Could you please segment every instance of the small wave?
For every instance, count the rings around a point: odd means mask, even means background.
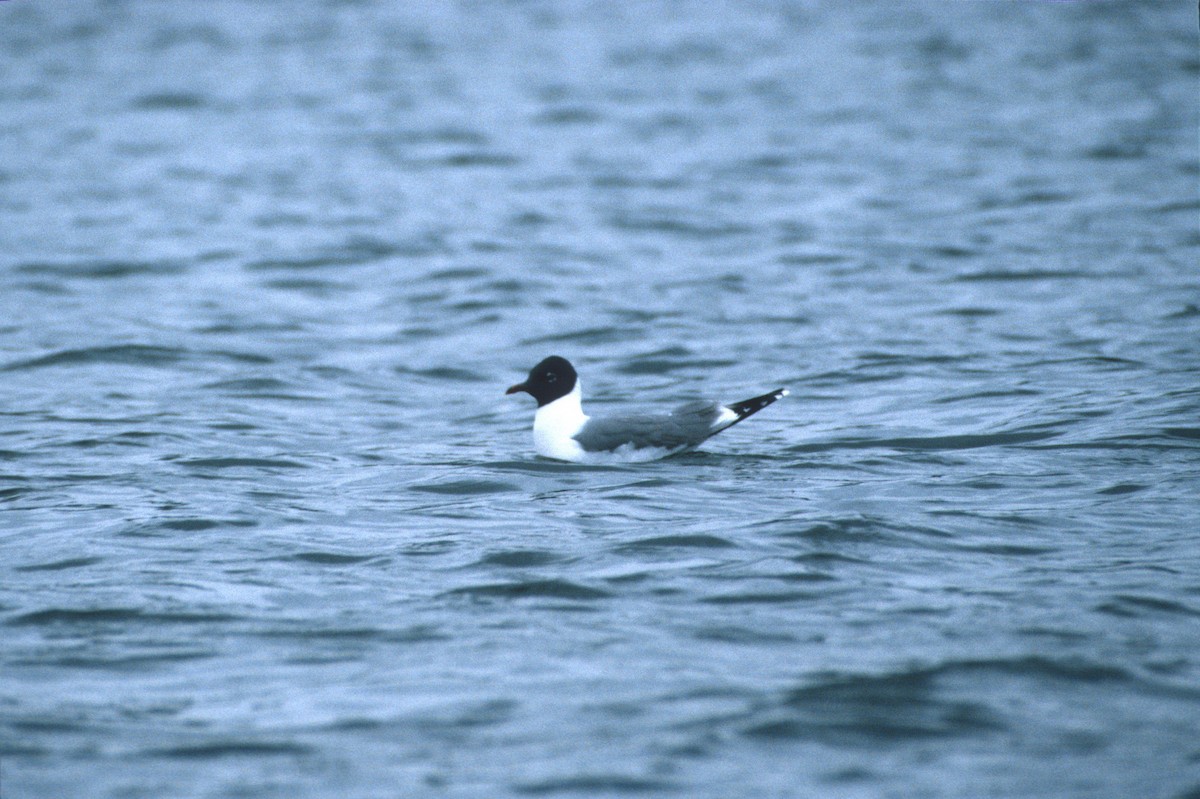
[[[499,566],[507,568],[518,568],[540,566],[563,560],[562,556],[552,552],[541,550],[507,550],[489,554],[478,561],[476,565],[491,566]]]
[[[1200,210],[1200,200],[1193,198],[1188,199],[1174,200],[1165,202],[1150,209],[1157,213],[1163,213],[1167,214],[1179,212],[1194,211]]]
[[[6,757],[15,758],[28,756],[37,757],[42,757],[50,754],[50,749],[40,746],[32,745],[27,743],[14,741],[0,741],[0,757]]]
[[[741,645],[772,644],[786,644],[795,643],[799,638],[790,632],[768,632],[764,630],[741,627],[727,624],[723,624],[719,626],[705,626],[693,631],[693,637],[701,641],[711,641]]]
[[[521,163],[521,159],[515,155],[499,152],[479,150],[472,150],[444,156],[433,161],[434,164],[452,168],[506,168],[515,166]]]
[[[760,604],[792,604],[798,602],[809,602],[824,598],[827,594],[820,592],[798,591],[786,591],[782,592],[741,592],[704,597],[698,601],[706,604],[719,605]]]
[[[773,150],[734,160],[726,167],[718,170],[718,174],[732,178],[771,179],[788,174],[800,165],[800,160],[796,154],[782,150]],[[786,243],[795,243],[803,241],[809,241],[813,238],[811,230],[798,223],[790,225]]]
[[[743,730],[749,737],[822,740],[870,746],[916,739],[969,737],[1002,733],[1012,725],[1000,712],[982,703],[962,698],[956,684],[964,679],[973,683],[992,675],[1018,679],[1047,680],[1089,684],[1130,681],[1131,677],[1121,669],[1078,660],[1058,660],[1037,656],[981,660],[965,660],[883,674],[829,677],[787,693],[779,702],[761,712],[766,718],[749,723]]]
[[[739,57],[731,45],[707,39],[692,39],[686,38],[678,41],[658,42],[631,45],[616,49],[609,54],[609,60],[614,67],[623,68],[647,69],[654,73],[697,67],[705,65],[720,66],[739,61]]]
[[[518,487],[510,483],[500,481],[480,480],[458,480],[435,483],[428,483],[409,486],[409,490],[425,493],[459,496],[473,496],[517,491]]]
[[[280,559],[325,565],[346,565],[366,562],[377,559],[377,555],[357,555],[341,553],[317,551],[307,551],[293,554]]]
[[[202,469],[256,468],[286,468],[291,469],[310,468],[307,464],[285,459],[226,457],[228,458],[196,458],[176,461],[182,465],[193,468]]]
[[[162,529],[184,532],[200,531],[228,526],[241,527],[253,526],[258,523],[251,520],[228,520],[199,517],[187,517],[183,518],[172,519],[161,522],[158,526]]]
[[[736,546],[733,542],[721,537],[704,534],[682,534],[650,537],[630,542],[617,547],[615,551],[630,553],[642,552],[663,549],[692,548],[728,548]]]
[[[271,385],[277,383],[280,388],[288,386],[280,381],[266,380],[259,381],[253,380],[232,380],[206,385],[201,388],[217,391],[228,397],[241,399],[274,400],[301,403],[312,403],[324,401],[323,397],[313,394],[305,394],[294,391],[274,390],[269,390]]]
[[[619,374],[632,375],[663,375],[682,370],[693,370],[698,371],[711,370],[736,365],[738,361],[727,359],[696,359],[686,360],[667,357],[663,358],[638,358],[618,366],[614,371]]]
[[[612,595],[608,592],[564,580],[549,579],[547,580],[534,580],[506,583],[498,583],[467,586],[447,591],[444,595],[463,595],[478,598],[520,598],[531,597],[582,600],[606,599]]]
[[[1009,389],[977,391],[965,394],[955,394],[948,396],[935,398],[931,402],[939,404],[947,404],[957,402],[984,399],[1031,396],[1036,396],[1040,393],[1035,390],[1020,388],[1013,388]]]
[[[339,246],[330,247],[314,254],[285,258],[264,259],[246,263],[245,268],[250,271],[304,270],[363,265],[395,258],[408,258],[432,255],[444,251],[444,244],[438,236],[419,236],[407,241],[386,241],[371,237],[355,238]]]
[[[129,344],[122,345],[63,350],[40,357],[10,363],[0,368],[3,372],[59,366],[98,364],[119,364],[162,367],[175,364],[186,358],[187,352],[183,349],[148,345]]]
[[[1084,156],[1091,159],[1104,161],[1121,160],[1136,160],[1145,158],[1148,150],[1147,142],[1138,139],[1122,140],[1118,139],[1113,141],[1105,142],[1086,148],[1081,152]]]
[[[597,344],[616,343],[640,338],[641,334],[636,328],[615,326],[603,326],[582,329],[558,334],[552,334],[534,338],[524,339],[520,343],[525,346],[541,344],[570,343],[581,344]]]
[[[263,638],[293,640],[310,643],[316,640],[343,641],[371,641],[406,644],[445,641],[451,640],[451,636],[441,632],[434,625],[414,625],[408,628],[392,629],[380,627],[324,627],[314,626],[306,619],[298,626],[286,628],[268,628],[257,631],[256,635]]]
[[[958,738],[974,734],[1002,731],[1004,724],[982,704],[954,699],[939,699],[930,695],[932,689],[925,677],[906,677],[848,681],[793,692],[784,704],[788,715],[751,723],[744,731],[748,737],[774,739],[860,740],[876,743],[909,739],[942,738]]]
[[[79,625],[142,622],[169,624],[203,624],[239,620],[237,616],[219,613],[172,613],[150,612],[135,608],[52,608],[24,613],[9,619],[6,624],[10,626],[34,626]]]
[[[941,244],[922,248],[924,251],[936,257],[955,259],[964,259],[973,258],[979,256],[981,251],[977,249],[957,244]]]
[[[34,358],[15,361],[0,367],[0,371],[15,371],[64,366],[115,364],[150,367],[170,367],[198,354],[182,348],[137,344],[106,346],[62,350]],[[254,353],[216,350],[199,353],[204,356],[215,357],[241,363],[260,365],[271,363],[272,358]]]
[[[461,281],[474,280],[489,277],[493,274],[493,270],[483,267],[462,266],[433,270],[421,278],[421,282],[443,282],[456,283]]]
[[[122,536],[143,538],[160,537],[163,533],[198,532],[223,528],[244,528],[257,526],[258,522],[252,519],[193,517],[178,517],[157,521],[132,524],[121,532]]]
[[[1189,616],[1195,617],[1200,615],[1200,610],[1188,606],[1183,603],[1151,596],[1122,594],[1116,596],[1112,599],[1097,606],[1096,610],[1102,613],[1119,617],[1138,618],[1156,614],[1167,614]]]
[[[837,549],[845,542],[905,542],[920,541],[923,547],[930,538],[944,541],[953,539],[953,534],[947,530],[927,525],[901,524],[870,515],[852,515],[838,518],[820,519],[797,519],[792,514],[759,522],[754,526],[784,538],[803,540],[806,545],[817,544]],[[860,563],[863,561],[846,557],[840,553],[810,553],[817,563],[825,562]]]
[[[1134,483],[1120,483],[1097,491],[1096,493],[1102,495],[1121,495],[1139,492],[1149,487],[1145,485]]]
[[[247,352],[216,350],[203,352],[204,355],[216,357],[235,362],[256,365],[264,365],[274,363],[274,359],[268,356],[257,353]]]
[[[974,360],[979,356],[968,354],[916,354],[908,352],[873,351],[859,353],[858,359],[863,366],[889,365],[903,365],[910,366],[922,364],[931,364],[935,365],[964,363]]]
[[[449,126],[443,126],[425,129],[416,129],[402,130],[388,135],[406,145],[419,144],[457,145],[483,147],[489,144],[489,137],[483,132],[472,128]]]
[[[1064,203],[1077,199],[1076,195],[1069,193],[1043,189],[1022,192],[1014,196],[986,196],[979,200],[978,207],[983,210],[1002,208],[1018,209],[1024,207]]]
[[[816,252],[812,253],[791,253],[780,255],[777,260],[780,264],[794,266],[826,266],[842,264],[850,260],[848,256],[837,253],[829,253]]]
[[[560,794],[572,794],[586,796],[594,796],[620,794],[648,794],[669,791],[681,790],[684,786],[667,780],[634,777],[619,775],[581,775],[519,784],[512,786],[516,793],[537,796]]]
[[[774,719],[751,725],[744,731],[750,737],[772,739],[813,739],[851,743],[857,740],[872,744],[910,739],[953,738],[1003,731],[1005,727],[984,705],[963,701],[928,701],[907,703],[903,710],[893,707],[886,710],[864,707],[857,712],[828,712],[820,722],[809,719]]]
[[[610,225],[618,230],[635,233],[649,233],[669,235],[687,239],[705,241],[748,236],[756,231],[752,226],[731,222],[724,222],[705,217],[691,216],[683,209],[673,210],[662,209],[641,212],[623,211],[612,215],[608,221]]]
[[[1003,313],[1001,310],[994,308],[989,308],[974,306],[961,307],[946,309],[938,312],[937,315],[942,316],[955,316],[965,318],[985,318],[999,315]]]
[[[308,278],[283,278],[264,281],[262,285],[267,288],[283,291],[290,291],[303,292],[318,297],[325,297],[340,292],[348,292],[354,289],[350,283],[330,280],[324,280]]]
[[[26,626],[123,622],[138,620],[141,616],[141,610],[130,608],[97,608],[93,609],[49,609],[22,614],[10,619],[6,623],[10,626]]]
[[[185,271],[182,264],[170,262],[102,260],[70,263],[43,263],[39,262],[22,264],[16,268],[17,273],[39,276],[51,276],[70,279],[117,279],[135,276],[152,276],[175,275]]]
[[[14,567],[14,571],[25,572],[50,571],[57,571],[84,567],[102,562],[104,558],[96,557],[77,557],[43,563]]]
[[[1169,320],[1184,319],[1200,316],[1200,307],[1192,303],[1188,303],[1180,310],[1166,315],[1162,318]]]
[[[85,719],[74,717],[67,718],[61,717],[43,717],[16,719],[7,722],[10,728],[29,733],[63,733],[86,732],[92,728]]]
[[[142,95],[136,98],[131,104],[134,109],[157,111],[192,110],[202,108],[209,104],[208,98],[201,94],[184,92],[161,92]]]
[[[246,320],[236,320],[206,325],[195,329],[197,333],[222,335],[229,334],[243,334],[295,333],[303,330],[302,324],[294,323],[278,323],[270,324]]]
[[[1059,432],[1035,432],[1031,431],[989,434],[966,434],[945,436],[866,439],[844,439],[821,443],[798,445],[788,448],[792,452],[817,452],[844,449],[888,449],[929,451],[974,449],[995,446],[1005,446],[1030,443],[1057,437]]]
[[[1041,270],[1035,269],[1020,270],[988,269],[979,271],[960,274],[950,279],[957,282],[1003,282],[1049,280],[1095,279],[1105,275],[1082,270],[1048,269]]]
[[[819,565],[823,566],[847,564],[862,564],[870,562],[864,559],[849,556],[839,552],[817,551],[794,556],[790,559],[797,563],[808,566]]]
[[[313,750],[310,746],[288,741],[248,741],[240,740],[232,741],[224,740],[199,744],[183,745],[149,750],[146,754],[156,757],[196,760],[214,759],[232,757],[258,757],[268,755],[277,755],[298,756],[310,754]]]
[[[291,387],[289,384],[274,378],[249,378],[241,379],[224,380],[208,383],[201,387],[205,389],[218,389],[239,392],[265,392],[270,391],[277,392]]]
[[[509,699],[493,699],[479,703],[467,708],[462,712],[456,713],[450,718],[444,721],[439,720],[435,726],[445,730],[465,730],[500,725],[512,720],[519,707],[519,703]]]
[[[401,366],[394,369],[397,374],[409,375],[441,381],[456,382],[488,382],[488,378],[479,373],[467,369],[452,367],[438,367],[423,369],[415,369]]]
[[[1025,363],[1022,367],[1035,367],[1056,366],[1068,364],[1090,366],[1094,366],[1104,369],[1113,369],[1127,367],[1136,367],[1141,368],[1146,366],[1145,362],[1113,356],[1093,355],[1075,357],[1042,359]]]
[[[48,656],[40,655],[35,658],[17,659],[11,662],[18,665],[43,667],[49,665],[72,669],[85,669],[123,671],[136,671],[162,664],[170,664],[208,659],[216,656],[215,651],[203,649],[183,649],[156,652],[104,655],[76,655]]]
[[[981,545],[965,545],[952,547],[957,551],[996,555],[1008,557],[1034,557],[1053,553],[1057,551],[1055,548],[1012,544],[983,544]]]
[[[538,113],[533,119],[534,124],[559,127],[578,125],[590,125],[602,121],[605,117],[602,112],[585,106],[575,105],[569,105],[547,109]]]

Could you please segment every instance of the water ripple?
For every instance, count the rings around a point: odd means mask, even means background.
[[[193,352],[183,348],[136,344],[117,345],[63,350],[39,357],[11,362],[0,367],[0,371],[20,371],[62,366],[91,365],[108,365],[115,364],[169,369],[189,359],[219,358],[241,363],[264,364],[272,362],[269,357],[255,353],[226,351]]]
[[[944,436],[885,438],[841,439],[822,443],[795,445],[788,449],[792,452],[817,452],[841,449],[871,449],[875,448],[905,450],[961,450],[1024,444],[1047,440],[1060,436],[1058,432],[1014,432],[1005,433],[948,435]]]
[[[123,607],[100,607],[96,608],[53,608],[28,612],[9,618],[5,623],[10,626],[41,626],[80,625],[86,627],[99,624],[114,624],[147,622],[154,624],[208,624],[233,621],[240,617],[222,613],[180,612],[172,613],[147,611],[139,608]]]
[[[543,598],[581,600],[594,600],[607,598],[611,596],[609,592],[561,579],[547,579],[543,580],[528,580],[505,583],[493,583],[460,587],[447,592],[448,596],[461,595],[476,598]]]
[[[184,271],[185,267],[182,263],[139,261],[102,260],[61,263],[28,263],[17,266],[15,271],[21,274],[40,276],[50,276],[69,279],[74,278],[103,280],[143,276],[161,276],[176,275]]]
[[[16,371],[51,367],[96,364],[119,364],[158,367],[168,367],[176,364],[187,357],[187,351],[183,349],[150,345],[127,344],[121,345],[64,350],[35,358],[12,362],[1,367],[1,371]]]
[[[377,555],[357,555],[333,552],[314,551],[296,553],[281,559],[325,565],[349,565],[370,562],[378,559]]]
[[[79,568],[103,562],[103,557],[79,557],[58,560],[44,563],[13,567],[15,571],[24,572],[49,571],[56,571]]]
[[[241,758],[265,756],[300,756],[309,754],[313,751],[312,747],[292,741],[251,740],[247,739],[227,739],[223,738],[203,743],[187,744],[149,749],[145,752],[148,756],[190,761],[236,757]]]
[[[280,458],[227,457],[217,458],[197,458],[183,459],[175,461],[181,465],[195,469],[213,469],[217,470],[246,468],[251,469],[308,469],[311,465],[292,460]]]
[[[748,736],[763,738],[795,738],[868,746],[931,738],[955,738],[997,735],[1011,729],[1014,722],[1004,711],[977,700],[961,698],[954,686],[957,681],[983,674],[1021,681],[1053,681],[1085,686],[1115,682],[1128,684],[1133,680],[1123,669],[1086,662],[1029,656],[1009,659],[965,660],[877,675],[832,677],[788,692],[775,708],[762,712],[767,718],[753,722],[743,729]]]
[[[525,568],[541,566],[565,559],[562,555],[550,551],[517,549],[491,553],[480,560],[476,565],[483,566],[498,566],[506,568]]]
[[[624,544],[618,547],[618,551],[631,553],[644,552],[650,552],[663,549],[687,549],[692,548],[717,549],[735,547],[734,543],[728,539],[712,535],[702,534],[678,535],[655,536],[641,539]]]

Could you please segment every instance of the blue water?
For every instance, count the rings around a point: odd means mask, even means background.
[[[1194,3],[722,3],[48,2],[0,2],[0,797],[1039,797],[1195,799],[1200,791],[1200,57]],[[793,395],[689,454],[652,464],[561,465],[533,455],[530,398],[502,393],[549,353],[573,359],[594,413],[704,396],[736,401],[786,384]]]

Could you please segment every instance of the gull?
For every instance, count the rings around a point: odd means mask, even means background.
[[[653,460],[693,449],[711,437],[756,413],[789,393],[786,387],[738,402],[694,401],[683,404],[666,413],[626,414],[597,418],[588,417],[582,410],[582,393],[577,372],[569,361],[559,356],[549,356],[533,367],[525,381],[509,388],[505,394],[529,393],[538,403],[533,428],[535,451],[543,457],[569,462],[628,461]]]

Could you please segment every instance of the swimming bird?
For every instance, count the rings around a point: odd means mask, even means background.
[[[723,404],[713,401],[695,401],[683,404],[668,413],[592,418],[583,413],[580,382],[576,371],[569,361],[559,356],[549,356],[533,367],[525,381],[510,387],[505,394],[524,392],[534,397],[538,404],[533,427],[535,449],[538,454],[553,459],[574,462],[605,460],[628,461],[653,460],[695,448],[709,438],[756,413],[790,392],[784,388],[738,402]]]

